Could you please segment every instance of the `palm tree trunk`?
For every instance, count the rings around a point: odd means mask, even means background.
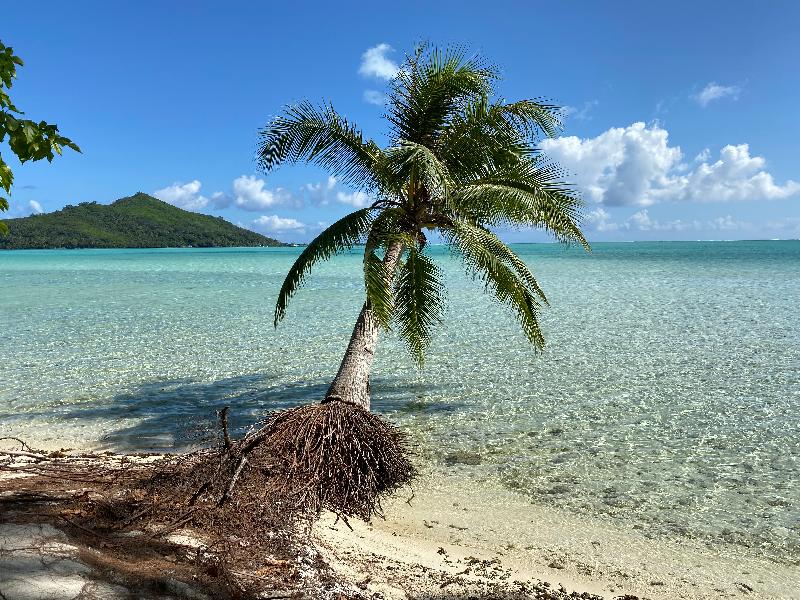
[[[356,405],[368,410],[370,409],[370,385],[369,380],[378,338],[379,324],[372,311],[365,302],[357,320],[339,370],[322,402],[341,401]],[[388,248],[383,260],[387,275],[387,286],[391,285],[396,266],[403,249],[401,242],[393,242]]]

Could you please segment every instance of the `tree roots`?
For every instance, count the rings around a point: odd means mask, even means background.
[[[412,480],[415,474],[404,435],[382,418],[359,407],[341,402],[299,407],[273,414],[261,429],[230,445],[219,457],[206,457],[217,464],[209,478],[198,483],[190,503],[215,502],[221,509],[226,503],[247,504],[255,498],[270,498],[279,502],[285,509],[301,517],[314,519],[325,509],[343,518],[356,517],[367,521],[381,513],[381,500]],[[201,471],[210,472],[208,463]]]

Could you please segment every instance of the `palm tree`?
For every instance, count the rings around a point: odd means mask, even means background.
[[[499,79],[497,69],[456,49],[443,51],[422,47],[409,57],[389,87],[386,116],[390,129],[390,145],[381,148],[327,104],[316,106],[306,102],[290,106],[260,132],[259,167],[267,173],[284,163],[309,162],[323,167],[344,184],[369,194],[375,201],[335,222],[308,244],[289,271],[277,297],[274,319],[275,327],[285,316],[288,302],[314,264],[365,242],[363,263],[366,297],[340,367],[322,403],[340,401],[370,410],[370,374],[379,331],[395,325],[415,360],[422,365],[433,327],[442,319],[445,292],[440,270],[425,251],[429,232],[435,231],[498,300],[513,310],[523,331],[537,351],[545,346],[537,312],[548,300],[527,265],[492,230],[499,227],[542,228],[562,242],[588,245],[578,226],[581,203],[573,189],[563,182],[562,171],[535,148],[540,136],[554,136],[560,127],[558,107],[535,99],[508,103],[494,96],[493,84]]]

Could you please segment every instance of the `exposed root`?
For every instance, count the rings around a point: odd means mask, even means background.
[[[356,517],[368,521],[375,514],[381,515],[381,500],[412,480],[415,474],[404,435],[382,418],[361,408],[341,402],[299,407],[275,415],[261,431],[242,441],[242,447],[255,465],[268,466],[272,472],[269,482],[269,491],[287,500],[297,510],[316,516],[325,509],[343,517]]]

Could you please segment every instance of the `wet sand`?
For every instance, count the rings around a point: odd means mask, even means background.
[[[328,516],[315,527],[315,534],[333,565],[367,590],[380,592],[388,598],[429,597],[444,584],[458,598],[457,590],[482,577],[509,584],[514,581],[547,581],[551,587],[614,598],[628,594],[650,599],[701,598],[740,598],[783,599],[800,598],[800,567],[781,565],[757,556],[748,556],[733,549],[709,548],[693,542],[649,539],[644,532],[536,505],[511,492],[440,475],[417,484],[409,504],[401,496],[386,505],[386,520],[376,520],[370,525],[351,521],[352,529]]]

